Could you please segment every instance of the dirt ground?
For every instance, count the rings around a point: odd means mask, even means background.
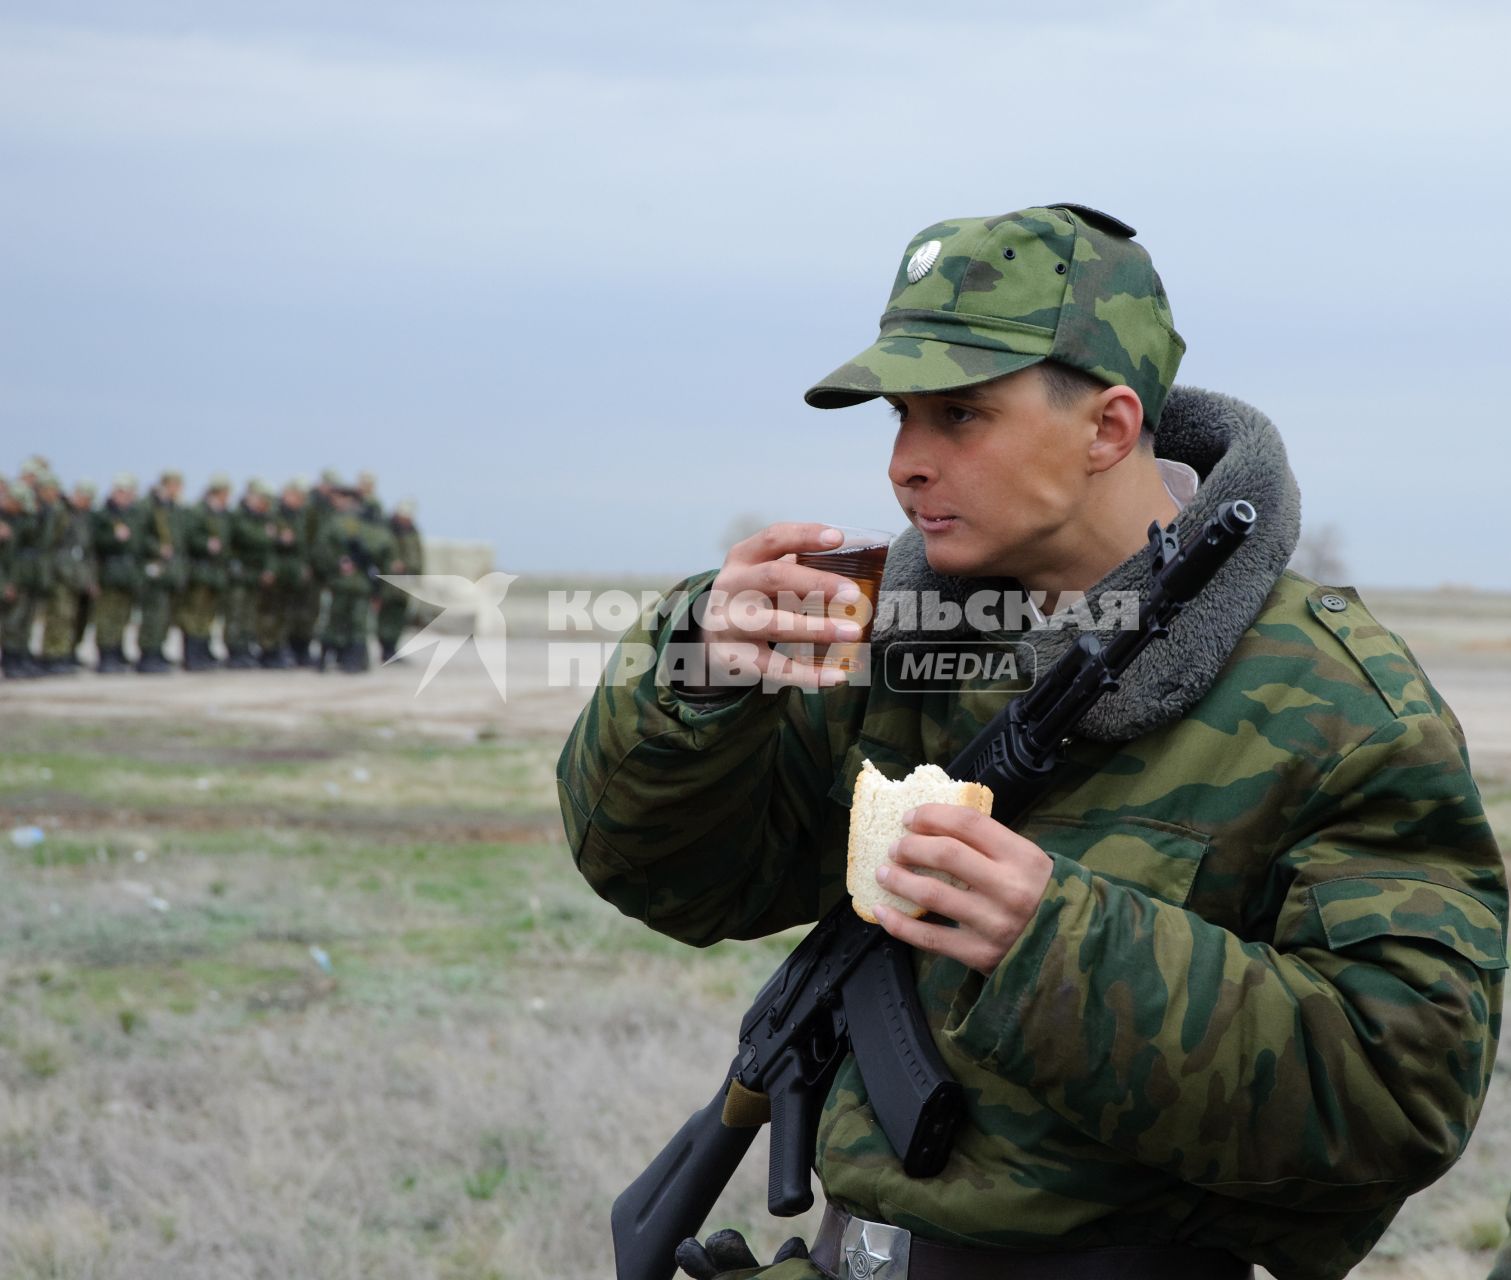
[[[468,642],[422,692],[427,655],[358,675],[252,671],[154,677],[82,675],[0,683],[0,744],[6,753],[26,752],[26,726],[61,721],[101,727],[114,742],[139,732],[145,758],[169,766],[193,765],[193,739],[183,760],[168,759],[163,731],[180,724],[226,729],[206,766],[209,779],[190,776],[164,781],[162,794],[126,802],[111,790],[109,781],[54,794],[45,780],[7,806],[11,820],[47,812],[82,842],[113,829],[203,831],[217,839],[238,828],[255,829],[264,803],[279,807],[278,822],[290,841],[338,831],[347,839],[398,842],[429,836],[450,842],[559,842],[560,834],[549,808],[549,761],[587,695],[593,664],[580,667],[573,682],[560,679],[540,628],[511,626],[511,638]],[[1379,617],[1407,641],[1465,728],[1475,771],[1503,841],[1511,835],[1511,596],[1447,591],[1363,593]],[[1356,1275],[1372,1280],[1481,1280],[1502,1229],[1501,1217],[1511,1185],[1511,1054],[1506,1055],[1484,1117],[1463,1161],[1446,1179],[1413,1200]],[[366,818],[354,807],[321,809],[334,786],[379,765],[341,759],[341,773],[320,774],[337,756],[343,735],[389,743],[518,744],[532,752],[527,801],[520,810],[451,808],[393,792],[378,817]],[[308,778],[262,778],[262,792],[233,795],[202,808],[182,803],[173,789],[220,785],[213,770],[230,763],[228,752],[244,761],[305,762]],[[651,1154],[650,1133],[670,1132],[689,1103],[700,1105],[726,1037],[707,1030],[708,1070],[685,1068],[691,1093],[666,1099],[623,1141],[629,1163]],[[519,1010],[519,1018],[540,1018],[540,1007],[565,995],[543,986]],[[589,1176],[592,1130],[584,1130],[582,1164],[561,1174],[563,1184]],[[470,1051],[461,1032],[432,1066],[436,1079],[450,1079],[443,1058]],[[646,1087],[665,1090],[665,1063],[642,1063]],[[467,1196],[486,1207],[492,1184],[475,1172]],[[35,891],[60,896],[62,871],[49,871]],[[51,1036],[39,1014],[26,1024],[47,1049]],[[743,1006],[744,971],[724,998]],[[656,958],[670,976],[684,974],[681,960]],[[98,888],[70,881],[83,903]],[[97,1274],[86,1268],[47,1270],[48,1275]],[[183,894],[195,892],[194,872],[184,870]],[[507,671],[506,699],[493,683],[500,670]],[[374,1056],[402,1052],[375,1040]],[[459,1116],[451,1142],[460,1142],[467,1126]],[[109,1232],[97,1223],[73,1239]],[[198,863],[183,857],[183,868],[211,864],[209,852]],[[617,1175],[600,1175],[610,1196]],[[417,1112],[414,1133],[423,1134],[425,1121]],[[605,985],[600,1004],[617,999]],[[384,786],[403,786],[397,771]],[[27,1121],[43,1131],[40,1112]],[[161,1195],[177,1194],[165,1179]],[[129,1268],[98,1275],[134,1275]],[[268,1171],[283,1168],[270,1155]],[[468,1107],[489,1105],[469,1096]],[[81,1120],[79,1142],[89,1141]]]

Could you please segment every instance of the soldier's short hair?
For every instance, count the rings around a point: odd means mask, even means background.
[[[1047,400],[1052,408],[1063,411],[1070,409],[1089,394],[1101,392],[1111,385],[1084,371],[1052,359],[1047,359],[1032,367],[1039,369]],[[1141,445],[1152,445],[1154,436],[1146,420],[1141,432],[1140,441]]]

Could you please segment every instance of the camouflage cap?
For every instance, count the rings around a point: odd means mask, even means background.
[[[247,481],[246,494],[268,497],[273,496],[271,487],[261,477],[253,477]]]
[[[206,492],[223,491],[229,491],[233,486],[232,480],[228,473],[220,470],[211,474],[206,485]]]
[[[330,486],[339,486],[341,482],[340,474],[338,470],[332,467],[328,467],[321,470],[320,475],[320,482],[325,485]]]
[[[74,482],[73,491],[76,494],[83,494],[93,498],[98,493],[98,486],[93,480],[87,479],[79,479]]]
[[[44,466],[36,469],[31,473],[33,482],[37,489],[45,488],[60,489],[61,485],[59,478],[54,472]]]
[[[995,379],[1051,358],[1110,384],[1129,385],[1139,394],[1148,427],[1156,424],[1186,345],[1174,328],[1166,294],[1147,252],[1133,240],[1133,227],[1081,204],[1056,204],[989,218],[957,219],[938,223],[915,235],[903,257],[875,344],[808,390],[805,401],[818,408],[843,408],[886,394],[938,392]]]
[[[111,482],[111,490],[124,490],[135,491],[138,486],[137,477],[131,472],[120,472],[115,475]]]
[[[407,518],[412,518],[416,511],[416,502],[412,499],[407,498],[396,504],[394,511],[395,515]]]
[[[290,478],[286,483],[284,487],[285,491],[292,489],[302,493],[306,493],[310,487],[309,477],[303,473],[299,473]]]
[[[158,483],[164,485],[176,483],[181,485],[184,479],[182,471],[175,468],[169,468],[163,470],[160,474]]]

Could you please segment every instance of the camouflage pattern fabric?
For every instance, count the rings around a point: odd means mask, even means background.
[[[95,643],[99,650],[120,650],[123,646],[125,630],[129,624],[134,605],[134,596],[130,591],[103,586],[94,607]]]
[[[393,541],[386,528],[371,521],[357,511],[330,514],[321,527],[320,541],[315,550],[315,562],[330,591],[330,600],[321,641],[327,648],[337,649],[366,644],[370,634],[375,577],[368,572],[369,566],[376,572],[393,557]],[[352,567],[344,571],[341,566],[344,557]]]
[[[377,624],[379,642],[387,648],[396,647],[409,615],[411,597],[400,588],[385,582],[379,588],[380,603]],[[418,575],[424,572],[423,542],[418,529],[411,523],[405,525],[394,519],[389,525],[394,544],[394,556],[387,573]]]
[[[230,585],[226,599],[225,641],[229,656],[239,658],[249,655],[256,637],[258,600],[266,587],[262,580],[264,575],[275,572],[277,526],[271,511],[255,512],[243,499],[231,516],[231,546]]]
[[[141,503],[118,505],[110,498],[94,512],[94,548],[102,587],[115,589],[131,595],[139,588],[141,580],[141,558],[145,552],[145,535],[142,526],[143,508]]]
[[[142,655],[160,655],[170,627],[174,599],[188,584],[187,522],[185,509],[176,502],[163,499],[154,493],[143,503],[142,524],[143,534],[142,579],[138,594],[140,617],[137,641]]]
[[[42,656],[50,661],[72,656],[78,641],[81,604],[96,585],[97,573],[93,547],[93,512],[78,510],[67,503],[59,503],[57,540],[52,550],[53,570],[53,586],[48,599],[42,639]]]
[[[1485,1097],[1499,1031],[1507,904],[1504,867],[1471,777],[1460,727],[1400,640],[1373,619],[1360,601],[1285,572],[1206,693],[1183,717],[1128,741],[1075,740],[1053,788],[1018,826],[1054,858],[1053,878],[1035,918],[990,978],[920,952],[914,970],[937,1046],[967,1093],[969,1112],[945,1172],[933,1179],[907,1178],[878,1127],[853,1058],[843,1065],[820,1122],[816,1167],[827,1195],[846,1209],[952,1244],[1064,1250],[1172,1242],[1223,1248],[1293,1280],[1334,1280],[1365,1255],[1408,1195],[1441,1175],[1461,1153]],[[651,674],[625,677],[622,647],[564,747],[557,773],[572,856],[594,889],[624,912],[692,945],[762,935],[815,919],[842,895],[849,797],[862,759],[899,778],[921,761],[948,762],[1011,694],[979,682],[954,693],[898,694],[878,685],[813,693],[754,691],[712,706],[684,701]],[[663,649],[713,575],[700,575],[667,617],[624,638]]]
[[[1108,216],[1075,204],[1032,208],[997,217],[952,219],[929,227],[915,235],[903,255],[875,344],[807,391],[807,402],[819,408],[843,408],[885,394],[933,392],[985,382],[1051,358],[1109,383],[1133,387],[1143,404],[1146,425],[1156,425],[1186,346],[1174,327],[1166,294],[1146,251],[1132,239],[1133,229]]]
[[[215,618],[222,613],[229,583],[231,513],[223,505],[217,509],[206,497],[186,511],[185,534],[188,557],[188,587],[178,596],[175,620],[182,630],[186,640],[210,642]]]

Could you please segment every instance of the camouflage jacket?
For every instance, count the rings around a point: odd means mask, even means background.
[[[275,570],[276,541],[277,529],[272,508],[262,512],[253,511],[244,498],[231,513],[231,582],[262,587],[261,574]]]
[[[382,585],[379,575],[388,571],[387,567],[394,555],[394,541],[386,523],[375,523],[354,511],[334,514],[326,520],[313,553],[317,569],[332,591],[341,594],[376,594]],[[343,572],[340,561],[344,558],[352,564],[351,572]]]
[[[107,499],[93,514],[94,547],[102,586],[109,589],[133,592],[139,587],[141,574],[140,559],[144,549],[143,506],[138,502],[118,507],[112,499]]]
[[[97,570],[93,542],[93,510],[80,510],[65,501],[60,506],[58,539],[53,549],[54,586],[80,593],[92,591],[98,586]]]
[[[395,519],[390,519],[384,523],[392,540],[392,557],[383,569],[383,574],[408,575],[419,575],[424,573],[423,540],[417,528],[412,522],[402,525]],[[383,582],[380,588],[380,596],[386,604],[408,603],[409,593],[393,583]]]
[[[226,506],[216,510],[208,501],[202,500],[186,512],[186,544],[190,559],[189,576],[192,583],[208,587],[217,593],[227,589],[230,573],[232,514]]]
[[[143,537],[142,574],[147,581],[165,590],[176,592],[187,586],[189,578],[189,560],[187,547],[188,511],[181,503],[163,500],[154,490],[141,504]]]
[[[1062,772],[1017,828],[1053,856],[1053,877],[1034,919],[989,978],[920,952],[914,970],[938,1048],[967,1093],[970,1110],[942,1175],[908,1179],[877,1126],[853,1058],[842,1066],[821,1120],[816,1165],[827,1196],[856,1213],[954,1244],[1066,1250],[1170,1242],[1223,1247],[1286,1278],[1339,1278],[1369,1249],[1408,1194],[1440,1176],[1460,1154],[1484,1100],[1498,1035],[1506,919],[1505,871],[1469,771],[1461,730],[1402,642],[1375,621],[1352,591],[1323,589],[1283,568],[1295,546],[1300,506],[1275,428],[1254,409],[1214,394],[1176,387],[1159,426],[1159,453],[1196,466],[1203,484],[1176,524],[1187,534],[1227,497],[1253,500],[1262,524],[1202,595],[1079,728]],[[626,674],[633,644],[665,647],[709,573],[657,622],[630,631],[562,751],[557,777],[569,843],[584,877],[621,910],[689,944],[760,935],[816,918],[842,895],[849,795],[864,758],[895,778],[923,760],[946,764],[1011,695],[982,683],[953,693],[899,694],[879,685],[814,693],[749,691],[731,701],[696,704],[653,675]],[[964,585],[932,576],[913,536],[904,534],[890,556],[883,591],[929,585],[947,596]],[[1147,548],[1090,591],[1146,579]],[[1024,633],[1046,659],[1074,639],[1074,630]],[[781,1277],[818,1276],[803,1263],[783,1263]]]
[[[274,551],[274,561],[277,584],[284,589],[295,589],[310,581],[312,575],[309,565],[308,547],[305,540],[306,520],[303,508],[288,507],[280,500],[271,509],[276,528]]]

